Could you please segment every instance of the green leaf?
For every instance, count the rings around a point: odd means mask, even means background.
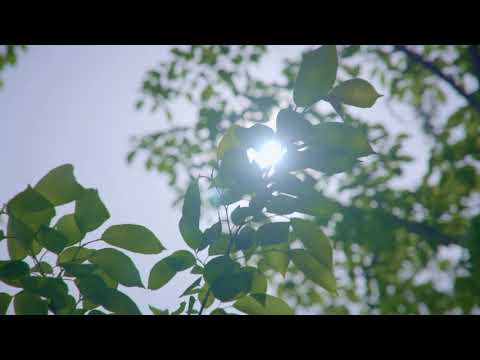
[[[54,229],[48,227],[43,224],[38,231],[37,236],[38,242],[42,245],[48,250],[54,253],[58,254],[64,250],[68,243],[68,239],[60,232]]]
[[[107,315],[107,314],[99,310],[94,309],[96,310],[92,310],[86,315]]]
[[[51,265],[49,263],[41,261],[30,270],[31,273],[38,273],[51,274],[53,273],[53,269]]]
[[[20,283],[26,291],[36,295],[46,297],[50,299],[54,307],[59,309],[64,307],[67,303],[68,287],[63,280],[58,278],[54,278],[40,277],[31,276],[29,277],[24,277],[19,280]]]
[[[22,224],[33,232],[35,232],[39,229],[40,225],[49,225],[50,221],[55,215],[55,210],[52,204],[39,193],[35,190],[28,186],[26,190],[18,194],[8,202],[7,209],[9,216],[9,220],[13,219],[17,222]],[[24,238],[19,241],[24,241],[24,247],[31,245],[31,239]],[[10,232],[7,230],[8,235],[10,236]]]
[[[169,311],[167,310],[161,310],[157,308],[150,305],[149,306],[150,310],[152,311],[153,315],[169,315]]]
[[[34,233],[31,228],[26,225],[22,222],[18,220],[13,216],[10,216],[8,220],[7,229],[8,236],[7,243],[9,254],[11,259],[16,259],[20,260],[31,254],[30,248],[32,248],[34,240]]]
[[[300,107],[309,107],[326,96],[331,89],[336,79],[338,63],[337,52],[335,45],[325,45],[317,49],[306,53],[303,57],[295,84],[294,83],[293,97],[296,105]]]
[[[221,222],[219,221],[214,224],[209,228],[204,231],[203,236],[202,244],[199,248],[198,250],[200,251],[204,249],[208,246],[218,241],[219,240],[222,233],[222,229]]]
[[[179,315],[184,311],[186,306],[186,302],[182,302],[177,310],[174,311],[170,314],[173,315]]]
[[[263,246],[264,245],[269,245],[288,242],[289,226],[290,226],[289,222],[276,222],[272,223],[268,223],[263,225],[257,230],[256,234],[256,238],[259,244]]]
[[[154,265],[150,272],[148,283],[148,288],[154,290],[158,289],[162,287],[170,281],[177,273],[185,270],[193,266],[196,262],[195,257],[189,252],[185,250],[180,250],[173,253],[169,256],[161,260]]]
[[[222,160],[226,152],[239,146],[241,146],[241,144],[237,136],[236,135],[236,131],[239,127],[238,125],[234,125],[230,127],[221,140],[217,148],[217,158],[218,160]]]
[[[261,271],[256,268],[252,267],[246,267],[245,269],[246,271],[250,271],[252,274],[252,280],[251,289],[248,291],[254,294],[257,293],[265,293],[267,292],[268,284],[267,278],[265,276]]]
[[[158,254],[165,249],[156,236],[148,229],[139,225],[126,224],[122,225],[115,225],[110,227],[102,234],[101,239],[111,245],[125,249],[136,253],[147,254]]]
[[[235,244],[235,248],[238,250],[242,250],[244,251],[250,249],[255,243],[255,233],[256,233],[254,229],[250,227],[246,226],[240,231],[236,238]]]
[[[266,294],[252,294],[252,295],[244,297],[235,302],[234,307],[238,310],[246,314],[251,315],[294,315],[293,310],[282,300],[276,297]]]
[[[225,254],[228,248],[229,240],[229,236],[225,234],[222,233],[220,237],[209,246],[208,253],[209,256],[221,255]]]
[[[318,285],[322,287],[328,291],[332,293],[336,293],[336,282],[335,278],[330,269],[321,263],[315,258],[306,251],[302,249],[293,249],[295,250],[290,250],[289,255],[292,261],[299,270],[303,272],[306,277]]]
[[[70,295],[67,295],[65,299],[65,305],[64,307],[58,308],[56,310],[56,314],[59,315],[69,315],[74,313],[76,309],[76,301],[74,297]]]
[[[309,121],[304,118],[302,114],[296,112],[290,108],[282,109],[278,114],[276,120],[276,127],[277,133],[280,138],[290,142],[295,142],[304,139],[309,133],[312,127],[312,125]]]
[[[187,310],[187,315],[191,315],[195,313],[199,313],[194,309],[194,303],[195,305],[196,300],[194,296],[190,296]]]
[[[236,137],[241,145],[246,148],[250,148],[259,149],[263,145],[274,138],[274,131],[269,127],[265,125],[260,124],[256,124],[248,128],[240,127],[235,127],[235,133]]]
[[[3,230],[0,230],[0,241],[1,241],[6,238],[4,233]]]
[[[127,287],[144,287],[141,280],[140,275],[134,263],[128,256],[117,250],[110,248],[104,248],[106,249],[97,250],[89,260],[92,263],[96,265],[114,280]]]
[[[73,166],[70,164],[65,164],[52,170],[37,183],[35,189],[47,199],[55,206],[65,204],[80,198],[84,189],[76,180],[73,173]]]
[[[194,293],[198,292],[198,291],[197,287],[200,285],[202,278],[203,277],[200,277],[191,284],[180,296],[181,297],[188,295],[192,295]]]
[[[314,222],[302,219],[291,219],[292,226],[296,235],[302,242],[311,255],[313,255],[318,261],[332,271],[333,262],[332,257],[332,248],[328,239],[320,228]]]
[[[362,79],[357,78],[355,79],[351,79],[341,83],[334,88],[331,93],[338,101],[344,104],[358,107],[363,108],[367,108],[372,107],[378,98],[383,95],[378,94],[374,87],[367,81]]]
[[[5,293],[0,293],[0,315],[6,315],[8,308],[12,298],[9,294]]]
[[[55,229],[61,233],[66,237],[68,241],[67,246],[73,245],[77,243],[84,238],[85,234],[81,232],[75,220],[75,214],[67,214],[60,218],[56,224]]]
[[[203,235],[199,228],[200,212],[200,208],[201,204],[199,187],[198,184],[198,180],[193,180],[189,185],[186,193],[182,209],[182,217],[179,224],[179,229],[184,240],[191,249],[198,249],[202,242]]]
[[[67,263],[72,262],[81,263],[91,258],[94,254],[96,250],[83,247],[71,247],[64,250],[59,256],[57,260],[57,264]]]
[[[233,223],[238,226],[245,222],[248,218],[253,216],[256,211],[255,210],[249,207],[243,207],[239,206],[233,210],[231,214],[231,218]]]
[[[229,315],[226,311],[221,308],[218,308],[214,310],[209,314],[212,315],[216,316],[221,315]]]
[[[208,284],[205,284],[202,288],[198,294],[198,299],[201,304],[203,304],[205,299],[208,293],[208,297],[205,303],[204,309],[206,309],[208,308],[214,303],[215,299],[215,298],[210,290],[210,294]]]
[[[30,271],[28,264],[22,261],[13,260],[11,261],[0,261],[0,279],[4,279],[11,280],[19,279],[23,277],[28,275]]]
[[[284,243],[280,244],[276,244],[262,247],[263,253],[263,257],[266,264],[274,270],[285,276],[288,268],[289,262],[289,257],[287,252],[289,248],[288,243]]]
[[[62,263],[62,267],[66,270],[66,275],[76,277],[78,278],[91,275],[96,271],[98,267],[96,265],[92,264],[88,264],[68,263]]]
[[[211,260],[205,267],[205,279],[208,284],[211,291],[216,298],[222,301],[231,301],[241,294],[246,293],[251,289],[253,278],[253,273],[250,271],[245,269],[241,269],[239,264],[235,262],[227,256],[221,256]]]
[[[14,300],[14,309],[16,315],[48,315],[48,305],[46,301],[41,299],[40,296],[24,291],[23,291],[15,295]]]
[[[83,295],[94,303],[101,305],[106,309],[117,314],[124,315],[139,315],[141,314],[135,303],[126,295],[115,289],[109,288],[102,279],[97,276],[87,276],[78,280],[78,288]]]
[[[75,208],[75,220],[81,232],[86,233],[94,230],[101,226],[106,221],[110,218],[110,214],[101,200],[97,190],[93,189],[85,189],[83,192],[81,197],[76,201]]]

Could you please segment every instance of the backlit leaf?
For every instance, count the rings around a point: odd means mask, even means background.
[[[165,249],[156,236],[148,229],[139,225],[126,224],[122,225],[115,225],[110,227],[102,234],[101,239],[111,245],[125,249],[134,252],[144,254],[157,254]]]
[[[121,284],[128,287],[143,287],[139,272],[132,260],[128,256],[117,250],[110,248],[104,248],[106,249],[97,250],[93,256],[88,260],[98,266],[113,279],[117,281]]]
[[[368,108],[374,105],[377,99],[383,95],[378,94],[374,87],[370,83],[365,80],[356,78],[357,79],[351,79],[341,83],[334,88],[331,93],[338,101],[344,104],[364,108]]]
[[[303,272],[306,277],[318,285],[322,287],[328,291],[332,293],[336,293],[336,281],[334,276],[329,268],[321,263],[315,258],[306,251],[302,249],[293,249],[295,250],[290,250],[289,255],[292,261],[299,270]]]
[[[100,198],[97,190],[93,189],[88,189],[83,191],[81,197],[76,201],[75,208],[75,219],[79,229],[83,234],[94,230],[101,226],[106,221],[111,217],[108,211]]]
[[[73,166],[70,164],[65,164],[52,170],[37,183],[35,189],[53,204],[56,206],[68,203],[75,200],[79,199],[83,192],[83,188],[76,180],[73,173]]]

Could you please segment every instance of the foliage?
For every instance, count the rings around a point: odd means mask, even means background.
[[[159,290],[180,272],[188,270],[201,276],[185,290],[181,297],[188,297],[188,309],[184,300],[172,314],[201,314],[218,300],[246,314],[291,314],[295,313],[286,302],[269,294],[267,273],[273,271],[285,276],[289,269],[298,269],[309,279],[333,294],[337,293],[331,242],[320,228],[316,199],[321,196],[302,175],[305,169],[314,169],[328,176],[348,170],[362,157],[373,154],[365,133],[353,124],[329,122],[309,123],[311,130],[293,138],[282,136],[268,127],[259,124],[249,127],[236,126],[231,128],[220,143],[210,175],[191,179],[184,197],[179,230],[189,250],[179,250],[158,261],[151,270],[148,281],[148,289]],[[90,311],[108,311],[115,314],[140,314],[139,309],[129,297],[117,289],[118,284],[128,287],[143,287],[141,277],[135,265],[127,255],[114,248],[90,249],[85,246],[94,242],[103,242],[116,247],[147,254],[160,254],[164,248],[154,234],[139,225],[117,225],[109,227],[98,240],[81,243],[86,234],[99,228],[111,217],[97,190],[85,188],[76,181],[72,165],[64,165],[50,171],[35,187],[29,186],[6,204],[4,211],[8,217],[7,237],[10,259],[1,263],[0,279],[8,284],[21,289],[14,297],[15,314],[81,314]],[[294,88],[301,96],[301,104],[310,106],[321,100],[329,102],[334,89],[338,63],[336,47],[329,46],[304,56],[306,76],[301,69]],[[277,166],[263,168],[248,159],[247,150],[260,146],[267,140],[281,142],[286,150],[285,158],[294,160]],[[204,181],[209,189],[207,199],[217,211],[216,223],[202,231],[200,224],[202,204],[199,181]],[[301,127],[305,122],[303,113],[288,107],[284,120],[289,128],[297,130],[297,118]],[[75,201],[75,213],[62,217],[54,227],[50,224],[56,213],[55,207]],[[41,261],[48,251],[57,257],[56,266]],[[71,280],[79,292],[78,301],[71,295],[66,280]],[[227,314],[224,307],[217,307],[212,314]],[[33,274],[28,263],[23,260],[30,256],[34,262]],[[328,153],[328,163],[318,157],[318,153]],[[358,83],[346,83],[355,94]],[[153,314],[162,314],[166,312],[151,306]],[[370,97],[378,97],[374,90]]]
[[[477,310],[480,301],[478,267],[478,171],[479,149],[477,140],[480,108],[480,51],[478,45],[460,46],[433,45],[417,46],[337,46],[339,57],[334,84],[327,71],[336,65],[331,61],[316,74],[310,74],[316,55],[332,48],[305,49],[304,64],[298,59],[286,59],[280,76],[273,82],[255,74],[254,67],[274,49],[262,46],[236,46],[196,45],[172,48],[171,60],[148,72],[138,108],[167,109],[167,126],[162,131],[139,138],[127,158],[130,162],[141,153],[147,154],[146,166],[168,176],[173,187],[182,195],[187,179],[201,175],[212,165],[233,178],[243,174],[247,163],[240,153],[232,152],[228,157],[235,160],[238,169],[218,164],[229,146],[234,147],[251,137],[245,132],[234,136],[239,128],[256,126],[253,135],[262,132],[264,138],[270,136],[262,125],[276,113],[276,137],[287,143],[304,140],[324,142],[321,151],[306,150],[302,157],[291,151],[283,159],[284,171],[297,174],[272,184],[278,192],[270,198],[268,194],[257,195],[253,178],[265,178],[257,169],[251,169],[248,182],[226,184],[242,190],[221,192],[223,203],[233,207],[243,190],[255,194],[247,208],[244,204],[235,212],[236,226],[247,216],[260,218],[259,210],[285,215],[307,214],[331,237],[338,296],[332,296],[296,270],[289,257],[283,257],[282,251],[272,252],[259,260],[258,267],[266,270],[267,277],[279,296],[288,299],[294,308],[323,313],[469,313]],[[395,121],[403,121],[392,108],[399,102],[419,121],[430,145],[426,174],[419,174],[416,185],[408,190],[394,185],[414,158],[405,153],[407,134],[391,134],[384,125],[371,123],[353,115],[350,106],[367,107],[378,101],[379,94],[367,83],[359,79],[360,75],[377,81],[388,96],[385,100]],[[190,103],[198,110],[194,126],[176,127],[176,119],[170,111],[178,101]],[[304,95],[298,90],[297,74],[316,93]],[[299,96],[297,105],[310,106],[301,112],[288,108],[292,94]],[[324,106],[311,106],[309,102],[322,98],[331,104],[331,112]],[[242,249],[251,246],[247,236],[238,235]],[[354,155],[363,156],[369,153],[374,148],[376,155],[360,161]],[[331,158],[343,146],[344,157]],[[326,176],[338,172],[343,172],[330,182]],[[287,278],[274,276],[273,272],[287,273]],[[321,86],[309,79],[325,79]],[[255,232],[254,228],[244,227],[247,235]]]
[[[18,56],[19,49],[20,50],[26,51],[26,45],[0,45],[0,73],[5,70],[8,66],[12,66],[16,65]],[[3,85],[3,82],[0,76],[0,89]]]

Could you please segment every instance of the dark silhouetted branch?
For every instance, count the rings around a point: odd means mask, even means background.
[[[480,113],[480,100],[471,94],[467,93],[465,89],[455,81],[455,79],[441,71],[441,69],[433,63],[425,59],[419,54],[409,49],[405,46],[401,45],[396,45],[394,48],[395,50],[403,53],[409,57],[413,61],[423,66],[446,82],[476,110]]]

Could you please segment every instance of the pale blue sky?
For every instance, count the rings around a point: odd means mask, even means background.
[[[134,111],[134,103],[138,96],[142,78],[145,71],[166,57],[168,46],[31,46],[26,53],[21,54],[18,65],[4,72],[5,87],[0,90],[0,158],[3,170],[0,177],[0,202],[5,202],[29,184],[33,185],[49,170],[64,163],[73,163],[77,180],[85,186],[97,188],[111,215],[111,219],[96,232],[88,235],[87,239],[95,239],[109,224],[138,223],[146,226],[156,234],[169,251],[185,247],[177,228],[180,212],[170,206],[174,197],[165,179],[155,173],[146,173],[141,162],[128,167],[124,157],[130,148],[129,136],[159,129],[162,115]],[[139,303],[142,312],[149,313],[148,303],[160,308],[174,308],[178,303],[178,296],[194,278],[185,274],[156,292],[135,288],[123,289]],[[417,122],[412,119],[403,124],[395,123],[380,101],[374,109],[361,110],[361,115],[375,121],[386,121],[394,130],[416,131]],[[280,63],[280,55],[297,55],[300,47],[276,46],[260,70],[267,77],[276,76]],[[409,151],[421,157],[419,163],[413,167],[407,180],[415,182],[416,175],[422,168],[426,148],[421,138],[416,137],[409,145]],[[147,283],[149,270],[159,258],[128,253],[139,265],[143,283]],[[0,244],[0,259],[6,259],[5,241]],[[176,115],[189,114],[188,109],[176,109]],[[5,285],[0,283],[0,291],[5,291]],[[66,211],[72,211],[73,207],[67,204]]]

